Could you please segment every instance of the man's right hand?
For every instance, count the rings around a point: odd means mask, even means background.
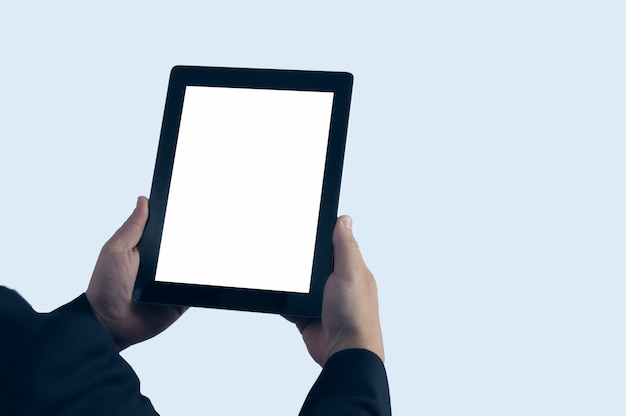
[[[337,219],[333,236],[334,252],[334,270],[327,280],[324,291],[321,319],[293,319],[301,333],[310,355],[318,363],[323,366],[330,356],[339,351],[349,349],[366,349],[375,353],[384,361],[384,351],[378,310],[377,287],[373,276],[363,261],[358,245],[352,233],[352,219],[346,215]]]

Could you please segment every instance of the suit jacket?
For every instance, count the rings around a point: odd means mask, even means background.
[[[129,364],[121,357],[110,333],[95,316],[85,294],[50,313],[39,314],[15,291],[0,286],[0,399],[0,415],[81,415],[114,415],[153,416],[157,414],[149,399],[141,394],[139,380]],[[300,416],[317,415],[391,415],[387,378],[382,361],[373,353],[366,350],[344,350],[330,357],[308,395],[300,412]]]

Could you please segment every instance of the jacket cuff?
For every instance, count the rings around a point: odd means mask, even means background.
[[[319,377],[307,397],[300,415],[337,414],[364,415],[374,415],[387,416],[391,415],[391,407],[387,377],[383,362],[375,353],[364,349],[350,349],[337,352],[328,359]]]

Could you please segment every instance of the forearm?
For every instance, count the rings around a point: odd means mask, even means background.
[[[375,354],[366,350],[353,349],[340,351],[329,358],[316,382],[308,395],[299,416],[322,415],[381,416],[391,415],[390,397],[386,373],[381,359]]]
[[[14,325],[2,325],[3,337],[12,345],[10,355],[2,357],[6,362],[1,378],[0,401],[0,414],[52,414],[75,415],[156,415],[150,401],[139,393],[139,381],[131,368],[119,355],[110,333],[95,317],[84,294],[68,304],[48,314],[38,314],[21,306],[19,322]],[[8,297],[5,288],[2,294]]]

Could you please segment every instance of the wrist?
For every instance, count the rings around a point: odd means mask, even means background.
[[[84,293],[70,302],[50,312],[51,315],[61,315],[72,316],[78,319],[86,320],[84,322],[92,322],[91,326],[98,326],[109,334],[112,344],[116,346],[120,350],[119,344],[111,330],[101,318],[91,302],[87,293]]]
[[[330,348],[329,351],[327,360],[333,355],[341,351],[356,349],[367,350],[375,354],[384,362],[385,358],[382,337],[374,336],[369,337],[357,336],[356,335],[351,337],[342,339]]]
[[[97,302],[91,301],[90,296],[89,289],[85,294],[85,298],[89,306],[91,311],[96,318],[103,327],[108,331],[112,338],[119,351],[124,349],[129,346],[117,335],[117,332],[113,324],[112,324],[115,320],[108,319],[107,316],[99,312],[97,305]]]

